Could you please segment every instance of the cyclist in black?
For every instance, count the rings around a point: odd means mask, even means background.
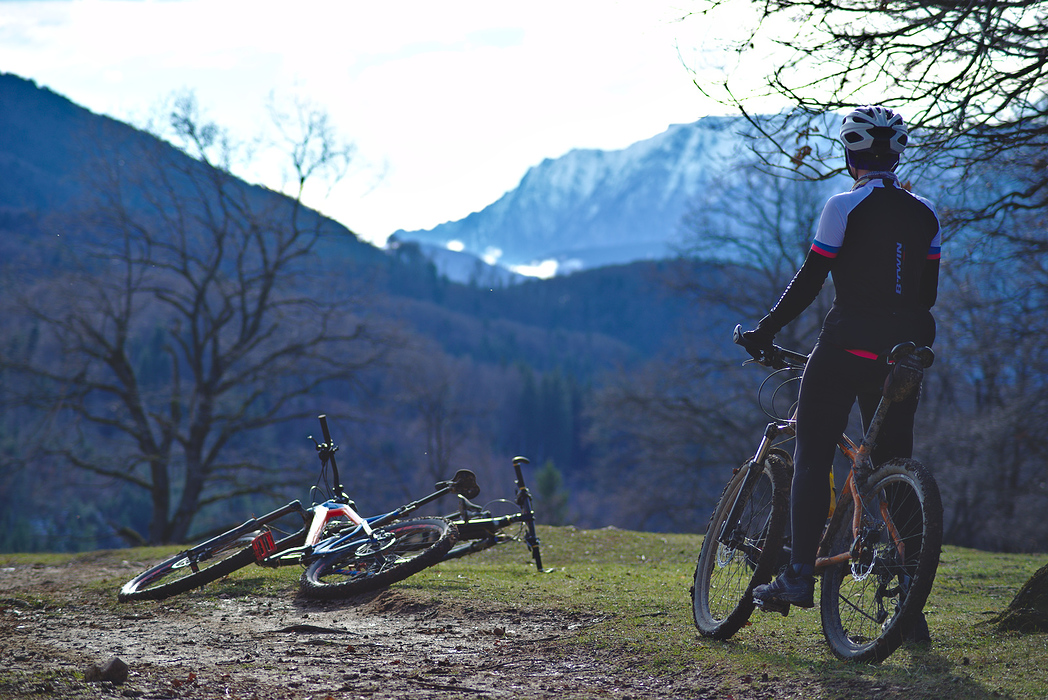
[[[829,507],[828,480],[837,440],[844,430],[857,397],[865,429],[877,405],[888,369],[882,356],[898,343],[908,341],[930,346],[936,333],[930,309],[936,301],[941,237],[933,205],[903,188],[893,172],[907,143],[907,130],[901,115],[881,106],[863,106],[853,111],[843,119],[840,136],[845,148],[848,170],[856,182],[850,191],[832,196],[824,207],[813,244],[803,264],[767,316],[742,336],[743,344],[755,357],[771,345],[777,332],[801,313],[816,298],[828,274],[832,274],[836,295],[801,379],[797,411],[795,465],[791,500],[792,550],[790,567],[771,583],[755,588],[755,602],[779,608],[783,602],[806,608],[813,607],[815,554]],[[912,455],[914,417],[919,392],[889,411],[872,456],[874,464]]]

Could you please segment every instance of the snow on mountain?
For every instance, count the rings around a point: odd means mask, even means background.
[[[438,275],[454,281],[472,285],[477,287],[502,288],[523,281],[529,276],[538,276],[521,274],[501,266],[489,263],[477,256],[466,252],[457,245],[446,246],[416,241],[401,241],[395,233],[387,240],[386,247],[387,251],[396,251],[404,246],[416,246],[419,254],[432,264]]]
[[[488,263],[541,276],[641,259],[655,259],[671,256],[681,232],[681,220],[700,188],[709,187],[746,148],[738,132],[742,125],[738,118],[709,117],[692,124],[673,125],[661,134],[618,151],[574,150],[557,159],[547,159],[527,172],[517,187],[478,213],[427,230],[395,232],[397,241],[416,241],[474,255]]]

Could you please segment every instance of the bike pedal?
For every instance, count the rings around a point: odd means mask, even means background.
[[[272,532],[267,530],[252,540],[252,547],[255,555],[256,563],[260,563],[275,550],[275,544]]]
[[[765,601],[755,598],[754,600],[755,605],[763,611],[768,612],[777,612],[784,616],[788,616],[791,607],[790,603],[778,600],[773,600]]]

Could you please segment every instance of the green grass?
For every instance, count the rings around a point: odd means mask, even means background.
[[[563,654],[582,647],[660,676],[700,670],[723,684],[725,694],[744,690],[747,697],[792,681],[804,687],[806,697],[986,698],[991,697],[1048,698],[1048,634],[997,633],[987,619],[1005,608],[1022,584],[1045,562],[1046,555],[995,554],[946,546],[926,612],[934,642],[929,646],[904,646],[879,666],[849,664],[835,659],[823,638],[817,610],[792,612],[788,618],[755,611],[751,623],[726,643],[699,637],[691,619],[689,591],[700,536],[641,533],[613,529],[591,530],[541,527],[544,565],[552,571],[538,575],[523,545],[513,544],[435,566],[395,586],[419,596],[466,605],[485,603],[511,609],[558,610],[580,622],[557,632]],[[249,567],[188,597],[225,595],[285,596],[297,589],[298,566],[275,570]],[[0,563],[63,563],[86,555],[0,555]],[[169,552],[170,548],[110,554],[148,563]],[[120,581],[108,581],[113,600]]]
[[[774,683],[776,678],[795,678],[824,689],[823,697],[847,696],[837,690],[846,683],[853,698],[857,677],[873,696],[893,687],[899,696],[959,699],[993,697],[1048,698],[1048,634],[997,633],[986,620],[1005,608],[1020,587],[1045,561],[1046,555],[994,554],[952,547],[945,548],[926,612],[934,642],[929,646],[904,646],[879,666],[857,665],[836,660],[823,638],[818,610],[792,612],[789,618],[755,611],[750,624],[726,643],[699,637],[691,618],[689,590],[701,538],[693,535],[663,535],[610,529],[586,531],[569,528],[542,528],[544,564],[555,571],[537,576],[523,547],[510,546],[435,567],[401,584],[442,597],[496,600],[508,606],[557,608],[592,615],[596,621],[567,642],[634,658],[633,664],[656,674],[674,674],[699,665],[723,676],[726,689],[742,684]]]

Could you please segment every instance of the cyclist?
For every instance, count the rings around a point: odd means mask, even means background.
[[[828,274],[832,274],[836,295],[801,379],[796,418],[795,470],[791,498],[792,548],[790,566],[771,583],[755,588],[754,601],[764,609],[786,612],[789,605],[813,608],[814,568],[818,543],[829,507],[828,479],[837,440],[844,430],[857,397],[864,429],[876,408],[888,369],[882,356],[896,344],[907,341],[930,346],[936,333],[930,309],[936,301],[941,238],[937,216],[930,202],[905,190],[894,173],[909,136],[901,115],[883,106],[861,106],[845,116],[840,130],[848,171],[855,181],[850,191],[831,196],[822,212],[815,237],[806,259],[776,304],[754,329],[742,334],[743,346],[756,357],[770,347],[777,332],[801,313],[816,298]],[[918,392],[889,411],[872,456],[874,464],[912,454],[914,416],[920,396]],[[927,640],[926,624],[917,622],[916,639]]]

